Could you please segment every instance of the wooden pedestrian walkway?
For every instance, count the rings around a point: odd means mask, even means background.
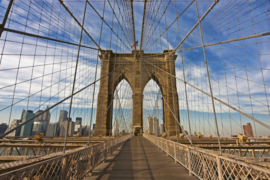
[[[117,180],[121,179],[125,180],[134,179],[153,179],[163,180],[170,179],[187,179],[192,180],[197,178],[193,176],[189,176],[188,171],[184,167],[177,163],[174,163],[174,160],[163,152],[148,140],[143,137],[139,136],[135,136],[130,140],[125,143],[122,148],[119,149],[103,163],[96,167],[93,172],[92,176],[84,178],[87,180],[95,180],[93,179],[102,180]]]

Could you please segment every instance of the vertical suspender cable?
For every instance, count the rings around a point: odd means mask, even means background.
[[[213,94],[211,85],[211,81],[209,71],[207,60],[206,56],[204,43],[202,30],[201,27],[201,23],[200,19],[199,14],[197,3],[197,0],[195,0],[197,14],[199,26],[200,32],[202,43],[204,56],[205,62],[208,78],[209,86],[211,97],[212,102],[213,110],[215,121],[216,128],[218,140],[219,146],[220,154],[222,154],[222,152],[220,140],[220,136],[218,126],[217,120],[215,107]]]
[[[69,128],[70,120],[71,111],[72,107],[73,97],[76,79],[77,70],[79,58],[80,53],[81,43],[82,39],[83,31],[84,24],[86,11],[87,5],[87,0],[85,2],[85,3],[83,19],[81,30],[79,44],[77,55],[75,70],[74,74],[74,78],[73,82],[72,91],[71,96],[72,94],[70,101],[68,116],[68,122],[66,131],[65,135],[65,139],[64,144],[63,153],[65,153],[66,145],[67,141],[67,137]]]

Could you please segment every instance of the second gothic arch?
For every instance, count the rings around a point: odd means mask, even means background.
[[[165,72],[168,72],[175,76],[175,62],[177,55],[169,56],[170,51],[165,51],[157,56],[152,54],[146,54],[142,51],[132,51],[132,53],[114,53],[110,50],[104,50],[100,56],[101,62],[101,72],[100,77],[107,76],[100,80],[100,87],[98,97],[96,124],[103,124],[98,129],[98,134],[104,136],[109,135],[111,124],[112,111],[113,109],[111,105],[116,87],[124,79],[130,84],[133,95],[133,130],[137,128],[143,129],[143,122],[142,118],[143,108],[143,91],[147,83],[152,79],[157,83],[160,88],[163,98],[163,113],[165,126],[168,131],[169,135],[174,135],[178,132],[180,132],[180,127],[176,128],[175,117],[178,117],[177,121],[180,121],[179,114],[178,96],[176,90],[176,80]],[[162,71],[152,68],[150,64],[143,63],[146,58],[159,64],[159,68],[164,69]],[[172,109],[176,106],[176,110],[173,115],[170,109]],[[102,122],[98,122],[102,120]]]

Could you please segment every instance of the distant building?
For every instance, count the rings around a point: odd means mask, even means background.
[[[253,126],[249,123],[245,124],[247,125],[243,125],[244,133],[247,137],[254,137],[252,127]]]
[[[80,124],[75,123],[74,130],[74,134],[76,134],[80,132],[81,134],[82,132],[82,125]]]
[[[75,123],[78,124],[82,124],[82,118],[80,117],[76,117],[76,119]]]
[[[90,126],[82,126],[82,135],[85,136],[89,136],[90,130]]]
[[[159,133],[159,121],[156,116],[155,118],[154,116],[153,123],[153,133],[157,136],[161,135]]]
[[[0,135],[5,133],[6,129],[7,131],[8,125],[6,123],[2,123],[1,125],[0,123]]]
[[[115,120],[114,134],[118,134],[119,132],[119,125],[118,120]]]
[[[35,115],[39,117],[36,117],[34,121],[37,122],[41,121],[42,119],[43,121],[43,113],[42,115],[38,115],[44,112],[42,111],[44,110],[40,110],[36,112]]]
[[[7,131],[8,131],[14,128],[20,124],[21,120],[19,119],[14,119],[10,124],[6,130]],[[17,129],[8,134],[7,136],[15,137],[16,136],[20,136],[21,127]]]
[[[164,124],[160,124],[160,134],[163,134],[164,132]]]
[[[154,133],[153,128],[153,119],[149,114],[148,119],[148,132],[149,134],[153,134]]]
[[[34,119],[32,120],[21,127],[20,137],[21,136],[31,136],[33,124],[34,123]],[[28,112],[24,112],[23,115],[22,123],[23,123],[30,119],[34,117],[36,115],[32,112],[34,111],[28,110],[26,111]]]
[[[95,130],[95,125],[97,124],[93,124],[93,130]]]
[[[46,134],[47,137],[54,137],[59,136],[59,124],[57,123],[50,123],[49,125],[48,123]]]
[[[39,115],[38,117],[35,118],[33,127],[32,134],[33,135],[40,133],[44,133],[44,135],[46,135],[47,127],[50,121],[50,112],[48,111],[44,112],[43,110],[38,110],[40,111],[37,111],[35,115]],[[46,111],[49,107],[47,105]],[[40,115],[38,114],[42,114]]]
[[[51,114],[50,114],[49,110],[47,111],[46,110],[50,108],[49,107],[48,105],[46,108],[45,112],[46,111],[44,114],[43,115],[43,120],[46,120],[47,122],[47,126],[50,122],[50,118]]]
[[[20,122],[18,123],[21,123],[23,119],[23,116],[26,111],[23,109],[23,111],[21,113]]]
[[[60,121],[60,129],[59,136],[65,136],[66,134],[67,127],[68,125],[68,121],[66,120],[64,121]],[[70,121],[69,124],[68,134],[69,136],[73,136],[74,132],[74,128],[75,124],[73,121]]]
[[[67,120],[68,119],[67,115],[68,117],[68,112],[64,110],[60,110],[59,118],[59,122]]]
[[[42,122],[34,122],[33,125],[32,131],[32,135],[35,135],[42,132],[43,134],[42,129]]]

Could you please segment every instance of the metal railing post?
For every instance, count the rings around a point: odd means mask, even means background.
[[[189,147],[187,147],[188,155],[188,165],[189,175],[192,176],[193,176],[192,172],[191,171],[191,165],[190,152]]]
[[[223,179],[222,170],[222,169],[219,156],[217,154],[216,158],[217,164],[218,176],[219,180],[222,180]]]
[[[67,169],[68,171],[68,156],[64,156],[64,158],[62,158],[62,171],[61,178],[62,180],[66,180],[68,172]]]
[[[176,143],[174,141],[174,155],[175,163],[177,163],[176,154]]]

